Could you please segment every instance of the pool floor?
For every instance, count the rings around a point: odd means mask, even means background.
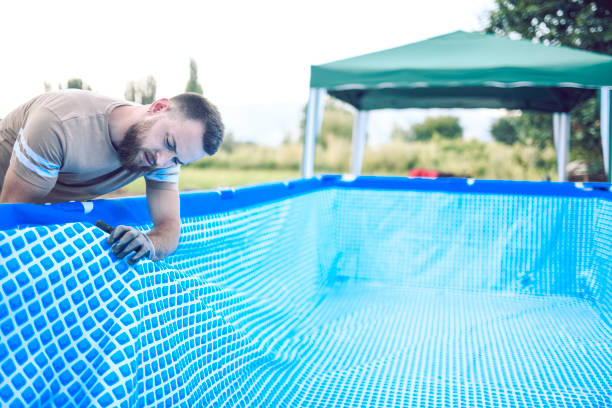
[[[295,376],[291,389],[275,390],[280,394],[263,396],[290,406],[380,406],[519,407],[566,406],[600,407],[612,405],[612,374],[607,363],[611,353],[612,331],[587,301],[576,298],[453,292],[428,289],[400,288],[365,282],[348,282],[330,289],[321,299],[314,312],[304,317],[301,325],[277,338],[271,350],[283,350],[274,359],[278,377]],[[276,387],[262,387],[269,392]]]

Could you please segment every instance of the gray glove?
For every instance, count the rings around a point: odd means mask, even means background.
[[[136,263],[144,257],[148,257],[150,259],[155,261],[157,260],[154,246],[147,234],[132,227],[121,225],[113,229],[107,240],[108,244],[112,246],[111,250],[117,258],[122,259],[135,250],[135,254],[127,262],[132,265]]]

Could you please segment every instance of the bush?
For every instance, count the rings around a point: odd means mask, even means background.
[[[366,150],[363,167],[364,173],[407,175],[409,170],[416,167],[435,170],[460,176],[479,178],[499,179],[542,180],[555,175],[555,168],[556,158],[554,150],[550,148],[541,151],[535,147],[516,145],[509,146],[495,142],[488,143],[475,140],[446,140],[438,138],[430,142],[422,142],[404,143],[396,141],[374,148]]]
[[[526,146],[519,143],[508,145],[496,142],[484,142],[476,140],[450,139],[435,137],[429,142],[406,142],[396,139],[379,146],[366,148],[363,165],[363,172],[373,174],[406,175],[410,169],[417,167],[436,170],[447,173],[478,178],[503,179],[539,180],[556,178],[556,156],[553,148],[549,146],[542,149],[534,146]],[[233,147],[232,152],[220,151],[212,157],[205,157],[190,166],[209,168],[288,170],[296,170],[300,168],[302,157],[302,145],[298,143],[289,143],[276,147],[270,147],[251,144],[239,143]],[[351,143],[349,139],[329,137],[326,149],[321,146],[316,146],[315,172],[347,173],[350,169],[351,151]]]
[[[297,143],[284,144],[278,147],[273,147],[251,144],[253,143],[236,143],[232,146],[231,151],[220,149],[213,157],[204,157],[190,165],[194,167],[206,168],[217,167],[215,168],[250,169],[279,169],[292,170],[299,169],[302,158],[302,146]]]

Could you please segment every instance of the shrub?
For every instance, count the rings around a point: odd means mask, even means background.
[[[407,142],[397,139],[375,147],[367,147],[364,154],[363,173],[398,175],[407,175],[410,169],[417,167],[436,170],[447,173],[478,178],[501,179],[540,180],[548,177],[552,179],[556,177],[556,156],[553,148],[549,146],[542,149],[517,143],[510,145],[494,142],[484,142],[476,140],[450,139],[435,137],[429,142]],[[195,167],[210,168],[293,170],[299,169],[302,159],[302,145],[298,143],[287,143],[277,147],[272,147],[250,144],[240,143],[235,145],[231,152],[220,151],[212,157],[206,157],[190,165]],[[327,141],[327,148],[317,145],[315,157],[315,172],[347,173],[350,169],[351,151],[351,141],[345,138],[330,137]]]

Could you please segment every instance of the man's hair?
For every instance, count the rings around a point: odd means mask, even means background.
[[[203,143],[204,151],[209,155],[213,155],[218,149],[223,139],[224,127],[220,114],[217,108],[205,98],[196,93],[187,92],[176,96],[170,99],[171,105],[171,109],[181,114],[184,118],[201,122],[204,126]]]

